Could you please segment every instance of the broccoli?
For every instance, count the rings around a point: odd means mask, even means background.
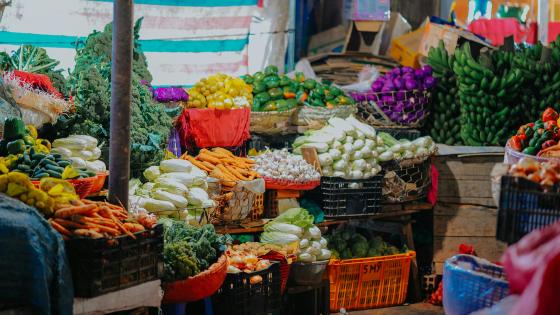
[[[351,239],[351,243],[366,243],[366,247],[368,242],[367,240],[364,236],[358,233],[356,233]]]
[[[200,271],[193,252],[190,245],[187,241],[180,241],[175,243],[165,243],[163,251],[164,261],[164,279],[167,281],[171,281],[181,279],[185,279],[191,276],[197,275]]]
[[[369,248],[367,253],[367,257],[373,257],[382,256],[382,254],[380,252],[377,248]]]
[[[58,136],[66,136],[70,134],[86,134],[95,137],[102,143],[109,144],[109,132],[111,64],[112,25],[108,24],[102,32],[95,31],[88,36],[83,47],[77,50],[75,67],[68,80],[69,90],[75,101],[76,113],[68,119],[71,123],[64,120],[65,124],[57,127],[64,132]],[[131,175],[137,177],[147,167],[159,163],[163,157],[163,153],[172,124],[171,118],[166,114],[164,106],[153,101],[151,91],[140,82],[144,80],[149,82],[152,78],[147,68],[146,60],[138,41],[141,18],[136,23],[134,29],[134,41],[131,106]]]

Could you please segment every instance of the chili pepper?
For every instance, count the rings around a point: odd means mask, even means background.
[[[554,109],[549,107],[543,112],[542,117],[542,121],[546,122],[552,120],[556,121],[557,120],[559,119],[559,115]]]
[[[518,152],[522,151],[523,147],[522,142],[522,140],[519,135],[518,137],[517,135],[511,138],[510,144],[513,150],[518,151]]]
[[[556,120],[548,120],[550,121],[546,121],[544,125],[546,130],[553,131],[556,126],[557,128],[557,124]]]
[[[546,141],[542,144],[541,149],[543,149],[543,150],[549,147],[556,145],[558,143],[554,140],[548,140]]]

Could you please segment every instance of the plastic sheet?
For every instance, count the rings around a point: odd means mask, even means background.
[[[503,268],[488,261],[483,259],[468,255],[456,255],[445,262],[443,277],[444,281],[443,290],[443,304],[446,315],[466,315],[478,310],[491,306],[508,295],[509,288]]]
[[[557,297],[557,293],[560,288],[560,221],[543,229],[534,231],[527,235],[514,245],[508,248],[502,259],[504,267],[510,281],[512,293],[521,294],[520,298],[513,309],[509,314],[514,315],[537,315],[560,314],[560,302]]]
[[[61,315],[72,314],[73,296],[73,288],[63,240],[61,236],[51,228],[48,222],[42,218],[36,210],[16,200],[0,194],[0,258],[0,271],[0,300],[3,304],[14,305],[24,305],[32,309],[34,315],[60,314]]]

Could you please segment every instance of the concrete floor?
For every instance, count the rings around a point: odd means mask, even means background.
[[[418,303],[416,304],[405,305],[385,308],[374,309],[361,311],[348,312],[349,315],[444,315],[443,307],[439,306],[435,306],[431,304],[425,303]]]

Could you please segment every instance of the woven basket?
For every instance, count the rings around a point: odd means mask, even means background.
[[[222,285],[227,274],[227,267],[228,265],[226,255],[221,255],[217,262],[212,265],[206,270],[193,277],[190,277],[186,280],[177,281],[169,283],[163,285],[164,293],[162,304],[192,302],[204,299],[214,294]]]
[[[408,202],[425,198],[431,186],[431,171],[432,159],[427,157],[422,158],[415,158],[396,161],[385,162],[381,164],[384,172],[383,191],[383,198],[385,202],[395,203]]]
[[[213,225],[214,224],[226,224],[239,223],[248,217],[253,209],[255,199],[260,195],[253,192],[246,188],[236,185],[232,191],[213,198],[217,205],[211,215]]]
[[[305,126],[311,129],[320,129],[326,125],[329,119],[333,117],[346,118],[352,114],[356,113],[357,109],[355,106],[347,105],[340,106],[330,109],[324,107],[302,106],[298,112],[297,117],[295,124],[299,126]]]
[[[99,192],[99,190],[92,192],[92,188],[95,188],[100,180],[97,175],[92,177],[77,179],[71,179],[65,180],[73,185],[77,195],[82,199],[85,198],[91,194]],[[40,187],[40,181],[32,181],[33,185],[38,188]],[[103,184],[105,179],[103,178]]]
[[[253,133],[268,135],[280,135],[287,134],[288,128],[287,128],[292,122],[294,116],[297,111],[297,108],[293,108],[286,111],[257,112],[252,111],[251,114],[250,128],[250,132]]]
[[[357,101],[358,117],[367,123],[375,127],[406,128],[417,128],[422,127],[428,115],[428,107],[430,100],[431,93],[427,90],[414,90],[410,91],[406,91],[379,93],[367,92],[369,93],[351,93],[352,97]]]

